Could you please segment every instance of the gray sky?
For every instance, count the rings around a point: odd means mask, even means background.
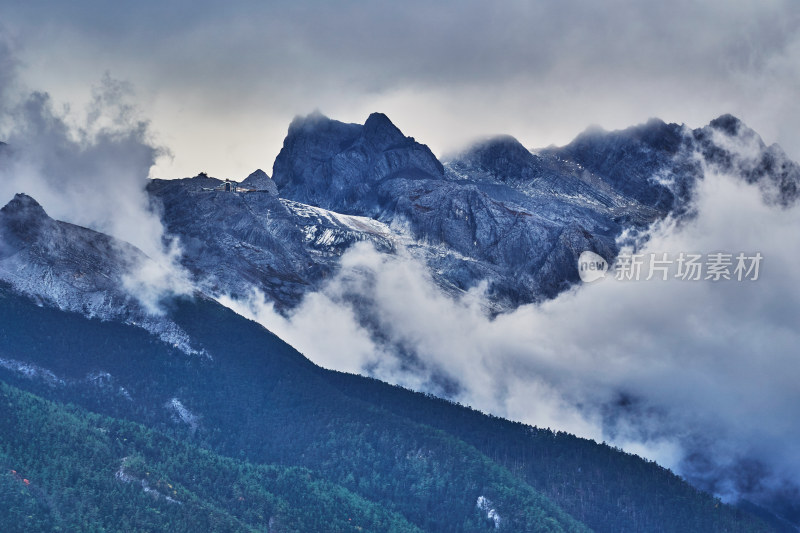
[[[158,143],[169,148],[174,158],[162,157],[151,174],[156,177],[182,177],[204,171],[220,177],[242,178],[257,167],[270,171],[292,116],[318,110],[342,121],[362,122],[371,111],[383,111],[406,133],[427,144],[440,156],[481,136],[502,133],[514,135],[529,147],[563,144],[592,123],[614,130],[657,117],[698,127],[726,111],[738,115],[769,142],[779,142],[794,159],[800,159],[800,103],[800,9],[796,3],[778,1],[642,2],[547,1],[337,2],[170,2],[168,6],[149,0],[130,3],[78,0],[73,2],[0,0],[0,21],[18,63],[18,79],[26,88],[49,91],[57,107],[69,103],[72,115],[79,118],[105,74],[131,84],[140,113],[149,119]]]

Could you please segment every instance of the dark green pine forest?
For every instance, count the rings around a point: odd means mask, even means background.
[[[0,363],[0,423],[0,531],[334,531],[461,531],[736,532],[775,531],[774,526],[695,489],[664,468],[605,445],[492,417],[456,404],[370,379],[321,369],[265,329],[202,297],[174,301],[167,312],[209,356],[188,356],[138,328],[42,307],[0,286]],[[174,407],[176,400],[191,414],[182,417]]]

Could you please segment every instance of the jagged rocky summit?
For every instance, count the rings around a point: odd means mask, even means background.
[[[768,146],[738,119],[727,114],[698,129],[656,120],[614,133],[592,127],[564,147],[531,151],[512,137],[502,136],[480,142],[442,164],[426,145],[404,135],[383,113],[372,113],[364,124],[346,124],[315,113],[292,121],[270,178],[262,171],[253,172],[241,185],[263,187],[269,195],[210,196],[199,191],[210,184],[202,178],[153,182],[148,191],[164,205],[164,219],[170,232],[180,237],[188,249],[184,264],[200,278],[215,280],[217,290],[240,294],[246,285],[254,284],[282,307],[291,307],[336,272],[340,255],[355,241],[369,241],[387,253],[402,247],[428,266],[430,274],[446,293],[457,296],[485,281],[494,310],[501,311],[550,298],[579,281],[575,264],[580,253],[589,249],[612,261],[618,252],[618,238],[625,229],[635,236],[666,215],[684,216],[690,208],[693,187],[708,166],[760,184],[772,201],[785,205],[797,201],[800,170],[777,145]]]

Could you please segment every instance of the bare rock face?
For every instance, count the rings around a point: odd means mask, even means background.
[[[442,165],[427,147],[402,134],[383,114],[373,113],[363,125],[341,123],[318,114],[295,119],[290,126],[288,134],[273,167],[273,176],[282,197],[342,213],[374,217],[380,213],[377,203],[377,188],[383,181],[400,177],[415,179],[442,179],[444,174]]]
[[[120,289],[123,278],[145,256],[139,250],[123,242],[116,241],[107,235],[52,219],[34,199],[24,194],[17,194],[0,212],[0,278],[40,298],[50,300],[62,307],[85,307],[87,311],[101,313],[105,307],[112,309],[123,304],[127,297]]]
[[[478,146],[443,166],[427,147],[402,134],[385,115],[372,113],[364,125],[344,124],[317,114],[293,121],[272,173],[283,198],[348,214],[371,217],[390,226],[402,242],[411,243],[411,252],[429,265],[435,278],[446,291],[455,294],[469,289],[484,280],[489,281],[489,291],[500,310],[553,296],[578,280],[574,265],[580,252],[588,248],[610,258],[616,255],[615,236],[622,230],[621,217],[628,216],[643,226],[662,212],[630,201],[606,184],[589,182],[565,171],[551,161],[532,154],[514,139],[507,136]]]
[[[749,183],[759,183],[767,200],[782,206],[794,205],[800,195],[800,165],[790,159],[778,144],[767,146],[756,132],[749,128],[741,120],[727,113],[710,122],[708,126],[692,131],[695,148],[706,162],[722,172],[742,177]]]

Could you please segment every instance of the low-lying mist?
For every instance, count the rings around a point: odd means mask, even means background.
[[[795,236],[800,223],[800,208],[781,209],[765,203],[762,188],[709,170],[696,190],[693,218],[679,222],[669,219],[656,225],[640,253],[733,253],[763,254],[758,280],[653,280],[619,281],[610,273],[603,280],[577,287],[542,305],[527,305],[492,319],[486,315],[480,286],[456,301],[441,294],[425,268],[407,254],[383,255],[364,244],[354,246],[342,257],[341,270],[320,292],[311,294],[286,318],[255,292],[247,302],[221,298],[228,306],[266,326],[323,367],[369,374],[392,383],[441,394],[440,383],[449,383],[452,399],[500,416],[608,442],[663,464],[729,501],[743,496],[760,502],[765,495],[791,490],[800,475],[800,423],[795,414],[800,401],[798,344],[800,240]]]

